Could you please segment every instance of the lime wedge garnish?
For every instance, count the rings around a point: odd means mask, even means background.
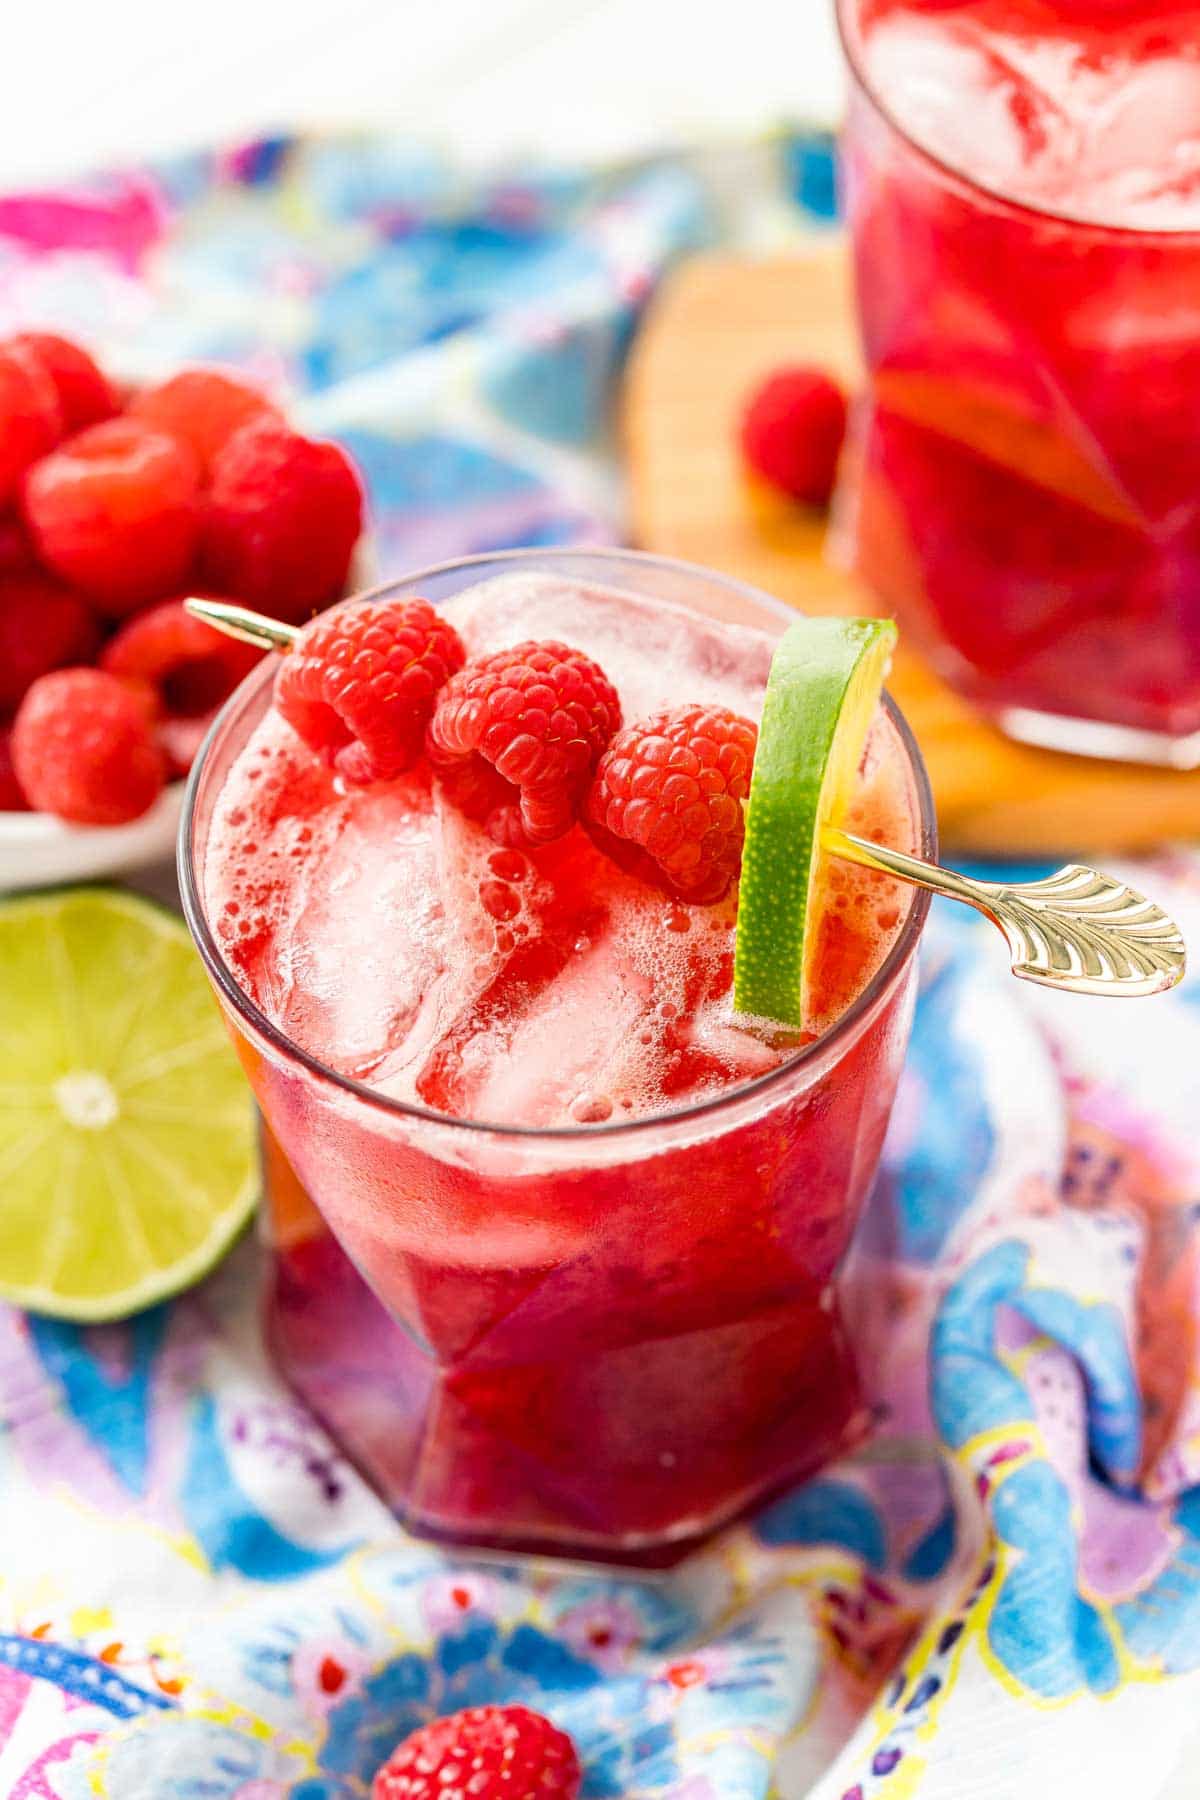
[[[255,1114],[249,1091],[182,921],[150,902],[114,889],[76,888],[3,902],[0,914],[0,1297],[36,1311],[84,1322],[122,1317],[188,1286],[218,1260],[253,1210],[258,1190]]]
[[[861,757],[898,633],[890,620],[817,617],[799,620],[779,642],[770,669],[748,804],[735,945],[734,1005],[737,1013],[798,1030],[803,1027],[808,948],[815,940],[814,924],[819,898],[821,829],[842,819],[851,801]]]

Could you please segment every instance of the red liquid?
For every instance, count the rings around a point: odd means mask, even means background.
[[[284,1369],[407,1523],[434,1535],[619,1558],[660,1558],[833,1454],[865,1424],[832,1284],[875,1169],[908,1033],[912,971],[902,967],[853,1028],[797,1064],[737,1028],[729,1014],[733,905],[682,909],[620,872],[578,832],[534,858],[500,858],[473,827],[447,813],[424,775],[368,795],[343,796],[271,716],[234,763],[221,759],[204,863],[208,912],[236,982],[304,1051],[371,1084],[375,1101],[319,1077],[227,1009],[271,1133],[266,1164],[275,1259],[269,1330]],[[526,634],[556,616],[561,635],[603,658],[634,718],[656,688],[684,700],[737,692],[757,712],[772,642],[626,599],[559,586],[516,595]],[[901,929],[910,898],[895,885],[839,864],[823,934],[815,1028],[834,1022],[862,991]],[[855,828],[911,848],[917,835],[914,781],[894,728],[880,717],[860,782]],[[522,634],[490,600],[469,643]],[[571,1129],[603,1118],[626,1124],[615,1132]],[[396,1100],[453,1115],[416,1117]],[[669,623],[673,653],[653,636]]]
[[[845,157],[869,391],[859,411],[854,456],[857,490],[843,508],[843,529],[864,572],[951,678],[985,708],[1101,722],[1178,741],[1200,730],[1200,9],[1144,7],[1119,0],[843,0],[847,41],[863,82],[853,95]],[[1172,747],[1131,741],[1113,748],[1167,761]]]

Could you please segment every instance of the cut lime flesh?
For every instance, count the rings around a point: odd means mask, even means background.
[[[735,945],[734,1002],[737,1013],[798,1031],[803,1028],[807,961],[813,944],[822,830],[840,821],[851,803],[861,757],[896,641],[896,626],[889,620],[817,617],[798,620],[779,642],[770,670],[748,804]]]
[[[259,1186],[254,1105],[186,930],[166,909],[116,889],[89,886],[0,902],[0,1297],[37,1312],[83,1322],[123,1317],[190,1285],[217,1262],[253,1211]]]

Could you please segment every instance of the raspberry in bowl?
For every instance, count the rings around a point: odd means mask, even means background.
[[[117,382],[83,346],[56,334],[28,330],[0,340],[0,891],[121,873],[169,861],[181,808],[182,782],[217,710],[257,660],[257,651],[233,644],[184,612],[183,597],[198,593],[248,601],[281,617],[302,621],[368,578],[362,546],[362,489],[355,469],[339,446],[309,439],[288,426],[278,405],[241,375],[214,369],[184,369],[161,381]],[[303,522],[303,557],[288,558]]]

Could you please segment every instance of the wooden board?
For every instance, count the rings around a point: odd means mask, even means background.
[[[624,397],[624,429],[629,458],[632,535],[641,548],[712,566],[811,611],[861,613],[873,610],[871,597],[854,578],[823,556],[824,522],[800,509],[767,499],[743,480],[736,453],[736,423],[746,395],[760,377],[783,360],[814,360],[854,383],[858,374],[845,247],[833,238],[800,255],[757,262],[713,255],[683,265],[661,292],[634,346]],[[912,653],[901,652],[890,685],[919,738],[930,770],[945,844],[979,854],[1137,851],[1172,837],[1200,837],[1200,773],[1179,774],[1063,756],[1015,745],[982,720]]]

